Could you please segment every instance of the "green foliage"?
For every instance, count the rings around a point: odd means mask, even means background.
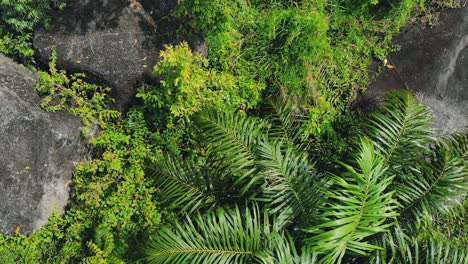
[[[242,113],[218,113],[214,111],[203,112],[194,122],[202,128],[205,143],[213,154],[207,155],[206,166],[214,169],[205,174],[191,173],[196,177],[175,176],[179,172],[172,170],[172,177],[184,180],[183,186],[178,189],[174,180],[169,186],[159,185],[162,194],[176,189],[170,194],[171,199],[184,208],[183,200],[192,199],[193,210],[182,209],[193,216],[187,216],[186,224],[177,223],[173,228],[167,227],[153,235],[146,255],[156,263],[164,263],[167,257],[187,262],[208,263],[205,259],[229,262],[233,257],[237,244],[250,245],[256,241],[267,241],[261,234],[240,229],[244,224],[235,227],[222,208],[234,204],[242,206],[252,200],[258,201],[265,218],[274,220],[273,228],[282,232],[289,229],[294,235],[295,243],[303,246],[301,254],[316,253],[318,263],[375,263],[409,263],[423,260],[465,261],[467,252],[441,241],[437,242],[431,235],[436,234],[440,237],[447,237],[435,226],[443,226],[434,220],[440,214],[446,215],[457,210],[452,210],[451,200],[464,195],[467,186],[466,173],[466,132],[435,141],[429,137],[428,118],[424,108],[406,91],[390,93],[385,101],[380,113],[371,115],[371,124],[364,134],[376,140],[364,139],[355,143],[359,148],[352,152],[351,159],[335,173],[317,172],[305,152],[313,156],[313,147],[296,146],[288,139],[292,132],[281,132],[287,124],[301,123],[301,118],[293,122],[294,116],[280,111],[276,116],[287,117],[284,122],[261,120],[246,116]],[[255,260],[240,261],[242,257],[254,256],[258,249],[242,248],[238,263],[249,263]],[[210,195],[232,197],[226,203],[216,198],[204,205]],[[290,263],[294,263],[294,253],[285,251],[280,255]],[[239,213],[242,221],[257,221],[250,213]],[[230,180],[222,190],[218,183],[219,175]],[[191,194],[188,190],[196,184],[198,190],[203,190],[203,195]],[[275,243],[291,246],[287,237],[278,238]],[[416,155],[412,163],[397,160]],[[235,239],[246,239],[232,241],[222,232],[230,232]],[[410,153],[398,154],[405,145]],[[276,263],[277,259],[267,258],[265,263]],[[191,221],[195,213],[196,225]],[[195,211],[207,212],[203,216]],[[177,162],[170,161],[175,169]]]
[[[209,59],[192,52],[186,43],[166,47],[153,71],[160,84],[141,86],[137,96],[144,104],[131,110],[118,122],[119,112],[106,109],[108,89],[86,82],[84,74],[69,74],[56,68],[57,57],[53,51],[48,72],[39,71],[40,79],[35,89],[44,97],[41,106],[51,111],[66,110],[82,118],[85,128],[82,133],[90,138],[93,159],[76,167],[69,206],[64,216],[53,215],[46,226],[30,236],[23,235],[19,228],[14,236],[0,236],[0,263],[115,263],[145,261],[152,263],[419,263],[462,263],[467,261],[466,240],[467,132],[435,140],[428,125],[430,118],[422,105],[406,91],[391,93],[378,113],[371,115],[361,132],[357,116],[346,111],[349,101],[367,82],[367,66],[372,58],[383,59],[392,48],[390,40],[408,18],[413,7],[423,2],[418,0],[377,1],[326,0],[255,0],[211,1],[183,0],[177,12],[189,20],[190,27],[205,35],[209,48]],[[31,31],[36,25],[48,22],[47,15],[50,10],[63,7],[60,1],[52,0],[0,0],[0,51],[22,57],[32,57]],[[146,256],[142,260],[138,250],[144,238],[148,242],[142,248]]]
[[[57,54],[53,50],[49,64],[49,72],[39,71],[39,79],[35,86],[35,90],[44,97],[39,105],[47,111],[54,112],[58,110],[66,110],[73,114],[80,116],[85,126],[91,126],[94,120],[103,128],[112,120],[121,116],[120,112],[113,110],[106,109],[105,107],[109,100],[106,97],[106,93],[110,91],[110,88],[103,88],[97,85],[88,83],[82,79],[87,76],[83,73],[76,73],[70,76],[63,70],[56,69]]]
[[[309,115],[309,131],[315,135],[319,136],[333,129],[332,125],[339,114],[344,109],[360,87],[364,87],[368,80],[366,68],[373,57],[383,60],[391,48],[391,39],[408,18],[413,7],[422,1],[416,0],[404,0],[394,1],[390,4],[384,1],[373,0],[367,1],[350,1],[342,0],[326,1],[314,0],[292,1],[252,1],[242,0],[228,1],[214,0],[208,1],[184,0],[179,9],[179,15],[190,17],[191,27],[205,34],[209,48],[209,57],[212,68],[251,80],[266,86],[265,97],[275,93],[292,98],[305,108]]]
[[[206,140],[211,143],[211,149],[222,157],[224,161],[222,165],[222,169],[225,174],[229,174],[237,177],[233,185],[240,185],[244,186],[241,192],[246,193],[252,184],[256,182],[257,178],[252,176],[255,172],[255,165],[257,157],[256,151],[256,147],[260,142],[261,130],[266,126],[253,118],[230,112],[226,112],[219,114],[214,111],[207,111],[197,118],[197,124],[204,132]]]
[[[363,140],[356,160],[359,171],[355,170],[352,166],[346,165],[349,175],[333,176],[334,187],[324,191],[327,201],[323,206],[323,212],[317,219],[320,224],[304,230],[315,235],[305,241],[311,244],[313,252],[326,253],[321,263],[340,263],[346,253],[351,252],[362,255],[366,255],[371,251],[379,248],[366,241],[369,237],[388,230],[392,223],[386,223],[386,219],[397,217],[395,200],[392,199],[393,192],[388,188],[394,177],[385,174],[387,169],[384,160],[375,153],[373,141]]]
[[[46,256],[50,257],[50,259],[54,259],[58,240],[63,238],[65,232],[61,229],[61,217],[55,213],[49,218],[48,224],[42,229],[30,236],[29,237],[21,233],[21,229],[17,228],[14,235],[8,236],[0,235],[0,263],[35,263]]]
[[[446,204],[460,198],[460,194],[466,189],[468,182],[467,176],[468,168],[466,162],[458,155],[449,152],[454,148],[437,144],[425,158],[418,162],[418,171],[409,175],[409,177],[396,184],[397,198],[400,200],[402,217],[406,223],[417,224],[419,220],[430,217],[437,212],[442,213],[447,213],[451,208]]]
[[[22,58],[30,58],[34,55],[34,51],[32,47],[32,33],[26,33],[19,35],[14,34],[9,32],[4,28],[0,25],[0,52],[6,54],[10,54],[17,57]]]
[[[0,256],[0,260],[6,259],[5,264],[25,260],[26,263],[45,262],[54,262],[67,263],[85,259],[91,263],[96,260],[100,263],[115,263],[119,259],[126,261],[133,259],[132,255],[138,238],[142,233],[159,224],[160,218],[156,198],[157,191],[151,178],[146,177],[144,170],[144,161],[154,150],[142,113],[137,111],[131,111],[124,120],[119,123],[108,125],[98,137],[91,139],[91,143],[100,154],[90,161],[77,166],[73,176],[74,184],[69,208],[64,216],[53,215],[48,224],[30,237],[19,235],[1,238],[0,252],[5,251],[5,255]]]
[[[279,230],[274,220],[270,222],[267,215],[262,213],[256,205],[242,211],[237,207],[227,210],[219,209],[202,215],[198,214],[193,217],[187,217],[184,223],[175,222],[174,228],[163,227],[156,236],[151,238],[146,249],[147,255],[146,260],[150,263],[311,263],[315,263],[315,256],[307,253],[300,256],[296,250],[292,240],[287,240],[288,235]]]
[[[229,184],[220,177],[215,177],[210,173],[216,173],[215,169],[209,166],[201,166],[188,159],[184,160],[180,160],[175,157],[168,156],[166,157],[160,157],[151,165],[149,170],[159,191],[158,196],[160,202],[163,207],[170,211],[174,211],[178,213],[183,213],[185,212],[192,213],[203,208],[209,208],[221,202],[222,198],[216,195],[216,192],[226,187]]]
[[[209,64],[208,60],[203,58],[201,54],[197,54],[193,55],[187,43],[185,42],[177,46],[166,46],[160,55],[161,59],[154,68],[154,75],[161,79],[159,87],[143,86],[136,97],[142,98],[146,107],[158,114],[170,114],[165,118],[169,128],[174,122],[173,118],[189,118],[196,113],[208,106],[221,110],[236,108],[247,109],[252,108],[258,102],[262,88],[254,83],[245,82],[244,80],[226,72],[218,72],[208,68]]]
[[[3,0],[1,3],[1,10],[2,10],[0,18],[3,22],[17,32],[24,32],[33,29],[35,25],[41,23],[46,24],[50,21],[50,17],[47,16],[47,13],[54,9],[62,9],[65,5],[64,1],[60,0],[41,0],[37,1],[29,0]]]
[[[65,7],[65,0],[2,0],[0,3],[0,52],[13,55],[25,59],[31,59],[34,54],[34,51],[32,47],[32,41],[31,32],[36,26],[41,24],[47,26],[50,21],[50,12],[57,9],[61,9]]]
[[[386,162],[394,172],[398,172],[400,167],[409,168],[418,160],[418,156],[413,153],[423,153],[427,151],[427,144],[430,138],[429,122],[430,118],[429,114],[425,111],[425,106],[421,105],[409,92],[401,90],[391,91],[391,96],[388,96],[380,112],[373,115],[369,122],[370,135],[375,142],[377,142],[377,146],[382,154],[385,158]]]
[[[200,54],[193,54],[186,42],[176,46],[167,46],[160,54],[161,59],[154,68],[153,74],[162,81],[156,86],[146,85],[142,86],[137,93],[137,97],[143,100],[146,111],[150,112],[157,136],[155,139],[159,145],[165,145],[172,153],[179,154],[179,146],[184,144],[183,138],[195,138],[195,129],[190,122],[192,116],[208,106],[221,111],[233,109],[251,109],[258,103],[263,86],[252,81],[223,71],[217,71],[209,67],[209,61]]]
[[[124,264],[125,262],[119,258],[112,255],[115,249],[114,237],[111,232],[105,229],[96,229],[95,234],[94,242],[88,241],[87,245],[90,249],[95,255],[94,256],[83,259],[82,263],[88,264],[101,263],[109,263]]]

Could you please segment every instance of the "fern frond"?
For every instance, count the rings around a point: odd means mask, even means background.
[[[149,174],[155,179],[156,185],[159,191],[158,196],[161,203],[171,209],[177,208],[178,213],[186,212],[191,213],[203,208],[209,208],[215,206],[217,201],[212,193],[212,188],[216,186],[213,182],[215,178],[200,172],[194,165],[187,161],[167,156],[149,166]]]
[[[390,166],[390,170],[394,172],[401,168],[412,168],[416,161],[420,158],[420,154],[427,151],[426,145],[430,139],[431,130],[429,128],[430,115],[426,112],[426,107],[419,102],[409,91],[403,90],[396,90],[390,92],[385,98],[382,110],[372,115],[369,121],[369,136],[376,144],[386,163]],[[401,177],[398,172],[396,177]]]
[[[219,113],[212,111],[207,111],[196,117],[195,122],[204,132],[207,142],[212,148],[224,161],[222,165],[219,169],[227,174],[231,174],[237,177],[235,185],[242,187],[242,193],[246,193],[253,184],[259,183],[260,178],[256,176],[257,168],[255,165],[257,158],[256,150],[262,131],[265,127],[265,124],[256,119],[237,113],[227,112]]]
[[[385,176],[387,168],[383,159],[375,153],[373,143],[368,140],[362,140],[360,151],[356,159],[358,166],[358,171],[349,165],[343,164],[349,172],[344,177],[332,176],[335,185],[333,189],[324,191],[328,200],[323,208],[324,213],[317,218],[322,223],[304,230],[311,233],[312,237],[306,239],[314,251],[325,255],[322,260],[323,263],[340,263],[346,252],[362,255],[366,255],[371,251],[380,247],[370,244],[365,238],[385,231],[393,224],[385,221],[396,216],[396,206],[392,197],[393,192],[387,190],[392,181],[393,177]]]
[[[88,257],[83,259],[81,263],[87,263],[91,264],[98,263],[113,263],[120,264],[125,262],[117,257],[114,252],[115,246],[114,235],[108,229],[104,228],[95,228],[94,241],[88,241],[87,245],[90,250],[95,256]]]

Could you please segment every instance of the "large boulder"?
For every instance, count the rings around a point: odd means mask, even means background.
[[[42,110],[38,105],[40,99],[33,89],[37,76],[33,73],[21,67],[11,60],[0,54],[0,218],[0,232],[7,234],[19,227],[22,233],[29,233],[41,227],[52,213],[55,208],[59,213],[63,212],[68,200],[69,187],[74,166],[84,156],[85,148],[80,136],[81,123],[79,119],[64,112],[48,113]]]
[[[113,88],[111,95],[117,101],[114,107],[122,111],[132,102],[136,89],[140,83],[151,78],[151,71],[158,59],[160,51],[167,44],[177,44],[185,38],[194,51],[206,54],[206,48],[201,37],[193,36],[186,38],[176,33],[179,28],[181,22],[170,15],[177,5],[178,0],[107,0],[103,1],[85,0],[71,1],[66,9],[57,13],[49,28],[36,31],[34,35],[34,46],[41,61],[47,62],[54,46],[58,55],[58,66],[69,70],[89,73],[93,77],[95,82],[100,82]]]
[[[405,28],[395,41],[397,45],[401,46],[400,50],[388,56],[388,62],[396,68],[386,68],[375,80],[368,89],[367,96],[375,97],[390,89],[406,88],[414,92],[423,103],[427,105],[434,118],[433,125],[443,134],[461,130],[468,125],[468,5],[463,8],[448,10],[441,12],[437,24],[432,27],[424,27],[419,24],[414,24]]]

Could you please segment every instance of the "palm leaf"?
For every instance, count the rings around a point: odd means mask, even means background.
[[[191,213],[203,208],[209,208],[216,205],[217,200],[213,194],[213,189],[216,184],[214,184],[215,178],[200,172],[196,167],[188,161],[183,160],[167,156],[160,158],[158,162],[154,163],[148,168],[151,176],[155,179],[156,185],[159,191],[158,198],[162,205],[169,209],[176,209],[180,213],[186,212]]]
[[[279,233],[274,233],[269,236],[269,240],[272,242],[272,246],[273,250],[272,253],[271,258],[267,263],[288,264],[314,264],[318,262],[317,254],[313,253],[308,247],[304,247],[300,250],[301,252],[298,251],[294,244],[295,244],[293,238],[289,235],[283,235]]]
[[[403,90],[390,91],[386,97],[381,111],[373,114],[369,121],[369,137],[376,143],[377,147],[392,171],[397,171],[401,168],[412,168],[415,163],[419,158],[419,154],[427,151],[426,145],[431,138],[430,133],[429,124],[430,116],[427,112],[425,106],[420,103],[409,91]],[[397,173],[397,177],[404,176],[404,174]]]
[[[381,232],[385,232],[392,224],[385,221],[396,216],[394,201],[392,197],[393,192],[386,191],[393,178],[385,175],[386,167],[383,159],[375,153],[373,143],[368,140],[362,140],[360,151],[356,159],[359,169],[358,171],[348,165],[343,164],[349,172],[344,177],[332,176],[335,185],[333,189],[325,191],[328,200],[322,210],[324,211],[317,220],[322,223],[304,230],[314,235],[305,241],[310,244],[315,252],[327,254],[322,259],[322,263],[333,263],[340,262],[347,251],[355,254],[366,255],[371,251],[380,248],[369,243],[364,239]]]
[[[397,195],[396,196],[401,206],[401,218],[408,228],[413,227],[421,221],[430,217],[437,212],[444,212],[450,209],[449,203],[460,197],[465,191],[468,186],[468,182],[467,163],[463,156],[466,152],[460,151],[466,143],[466,137],[457,136],[455,137],[441,139],[431,150],[430,154],[424,159],[419,162],[419,171],[412,172],[411,176],[401,182],[396,184]]]
[[[412,248],[415,243],[416,239],[412,237],[407,235],[401,227],[397,220],[392,227],[390,232],[380,233],[373,239],[373,243],[381,248],[372,252],[370,259],[370,263],[380,264],[393,263],[398,263],[398,259],[404,259],[413,260],[415,257],[415,252],[418,252],[418,248]]]
[[[464,161],[465,163],[468,162],[468,129],[463,130],[465,131],[455,133],[438,139],[438,144],[444,146],[446,150],[448,150],[453,156],[457,156],[461,157]]]
[[[164,227],[154,234],[144,250],[146,255],[145,260],[149,263],[223,263],[250,264],[255,263],[276,264],[315,264],[317,258],[316,254],[312,254],[308,248],[304,248],[299,253],[295,246],[292,237],[283,231],[274,217],[272,223],[266,212],[261,212],[257,205],[249,206],[244,210],[240,210],[236,207],[232,209],[225,210],[221,208],[211,211],[204,215],[199,214],[195,217],[187,217],[185,223],[176,222],[172,228]]]
[[[264,263],[269,257],[268,248],[264,246],[269,244],[265,233],[269,233],[271,228],[268,222],[268,218],[264,216],[257,207],[243,211],[239,210],[237,207],[231,210],[225,210],[221,208],[215,211],[211,211],[204,215],[199,214],[194,217],[187,217],[185,223],[176,223],[173,229],[168,227],[164,227],[153,236],[146,249],[146,260],[150,263]]]
[[[399,227],[394,229],[391,233],[386,233],[377,241],[384,250],[375,251],[375,253],[370,259],[370,263],[375,264],[400,263],[403,264],[421,264],[419,263],[436,264],[443,263],[464,264],[468,264],[468,251],[465,245],[460,245],[449,241],[439,240],[433,238],[423,239],[412,238],[405,235],[402,229]]]
[[[277,98],[269,101],[269,107],[265,110],[269,113],[266,118],[270,123],[271,127],[268,132],[268,134],[271,139],[283,142],[287,145],[295,148],[299,151],[304,151],[308,149],[311,141],[307,139],[307,134],[305,130],[305,125],[308,120],[308,116],[297,109],[291,102],[286,99]]]
[[[266,181],[262,189],[269,202],[270,212],[274,214],[280,213],[289,215],[286,219],[290,220],[301,215],[312,215],[314,210],[316,210],[319,193],[319,180],[316,172],[308,160],[307,154],[298,155],[293,148],[288,146],[283,146],[281,142],[275,142],[271,143],[265,140],[259,145],[260,164],[262,167],[262,175]]]
[[[265,125],[257,119],[252,118],[238,113],[227,112],[219,113],[212,111],[206,111],[195,119],[196,124],[203,130],[207,142],[211,147],[214,152],[218,154],[223,162],[223,166],[218,169],[226,174],[231,174],[237,177],[235,185],[242,187],[242,193],[246,193],[250,189],[251,185],[257,183],[260,179],[256,177],[257,167],[255,164],[257,159],[256,148]]]

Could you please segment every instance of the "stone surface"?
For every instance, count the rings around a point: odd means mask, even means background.
[[[42,110],[38,105],[40,99],[33,89],[37,76],[0,54],[0,217],[0,232],[8,234],[18,227],[25,233],[32,232],[45,223],[55,207],[59,213],[63,211],[67,203],[69,187],[71,181],[72,171],[75,163],[82,159],[85,149],[84,145],[80,139],[81,123],[79,119],[64,112],[48,113]]]
[[[368,88],[367,97],[373,97],[381,95],[385,90],[405,88],[410,90],[427,105],[434,118],[433,126],[439,129],[441,134],[449,133],[463,129],[463,127],[468,125],[468,5],[462,8],[444,11],[440,13],[439,22],[431,28],[424,28],[416,24],[406,27],[395,41],[397,45],[402,46],[400,50],[388,56],[388,62],[396,68],[392,69],[385,69]]]
[[[165,44],[176,44],[186,38],[194,51],[206,54],[206,47],[201,38],[193,36],[189,38],[179,37],[175,33],[180,23],[169,15],[177,5],[178,0],[163,0],[159,1],[149,0],[104,0],[100,1],[88,0],[77,0],[70,3],[66,9],[58,13],[49,28],[36,31],[34,37],[34,46],[41,62],[47,62],[51,52],[51,48],[55,45],[58,56],[58,66],[65,69],[89,73],[97,81],[113,88],[111,95],[118,102],[113,107],[123,110],[131,103],[137,87],[141,82],[152,78],[151,71],[158,59],[160,51]]]

